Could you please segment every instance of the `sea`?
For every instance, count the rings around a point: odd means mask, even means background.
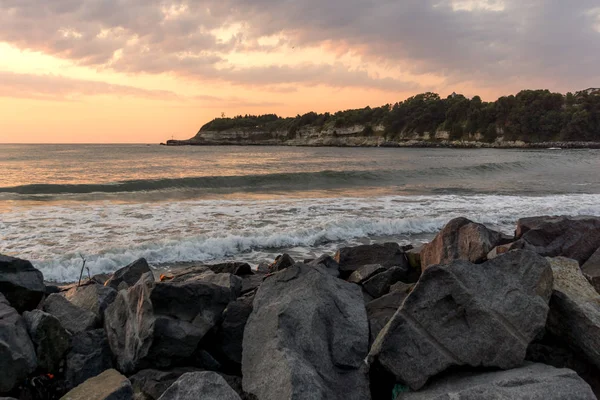
[[[255,266],[285,252],[298,261],[334,252],[342,246],[390,241],[416,245],[430,240],[451,218],[463,216],[509,234],[513,232],[518,218],[539,215],[600,215],[600,150],[538,150],[272,147],[173,147],[150,145],[1,145],[0,150],[0,253],[30,260],[50,282],[68,282],[78,280],[84,258],[90,274],[109,273],[143,256],[158,270],[173,268],[187,262],[209,263],[233,260],[245,261]]]

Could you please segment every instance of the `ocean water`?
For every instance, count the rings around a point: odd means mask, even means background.
[[[299,260],[333,252],[342,245],[394,240],[404,243],[426,242],[450,219],[462,215],[510,234],[518,218],[545,214],[600,215],[600,150],[504,150],[251,147],[170,147],[149,145],[0,145],[0,253],[26,258],[40,268],[47,280],[63,282],[77,280],[83,257],[92,274],[113,271],[142,256],[157,268],[168,268],[180,262],[242,260],[255,265],[286,251]]]

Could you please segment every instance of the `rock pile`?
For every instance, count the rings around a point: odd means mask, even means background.
[[[186,399],[278,400],[293,399],[405,400],[458,398],[533,399],[595,399],[600,393],[600,263],[600,217],[537,217],[520,220],[513,238],[461,217],[451,221],[430,243],[418,249],[390,243],[341,248],[334,256],[326,255],[299,263],[286,254],[256,269],[239,262],[194,266],[169,272],[157,280],[146,260],[140,259],[109,276],[96,276],[81,286],[45,287],[42,274],[27,261],[0,255],[0,397],[35,399],[157,400]]]

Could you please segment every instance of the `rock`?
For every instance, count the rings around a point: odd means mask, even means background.
[[[46,298],[42,306],[42,310],[56,317],[64,328],[72,334],[78,333],[84,331],[94,329],[98,324],[98,320],[96,315],[90,311],[85,310],[73,304],[60,294],[52,294]]]
[[[397,243],[386,243],[382,244],[363,245],[352,247],[347,247],[339,249],[334,257],[335,261],[339,264],[340,276],[344,279],[348,278],[352,273],[362,266],[372,264],[378,264],[388,268],[395,266],[405,268],[409,275],[410,269],[406,255]]]
[[[495,247],[512,241],[513,240],[498,232],[491,230],[482,225],[461,217],[451,220],[436,236],[433,241],[423,246],[421,253],[421,266],[423,271],[431,265],[447,264],[455,260],[465,260],[474,263],[480,263],[486,260],[487,254]]]
[[[168,367],[175,359],[188,357],[192,354],[205,334],[215,326],[220,321],[223,312],[231,300],[231,292],[229,288],[213,284],[200,280],[194,280],[183,282],[163,282],[157,283],[151,293],[150,297],[155,318],[154,335],[152,345],[148,356],[156,367]]]
[[[80,385],[70,391],[61,398],[61,400],[133,400],[133,392],[131,384],[129,380],[114,369],[110,369],[95,377],[89,379]]]
[[[520,219],[517,224],[516,237],[519,239],[516,244],[527,245],[533,250],[542,256],[553,257],[561,256],[577,260],[580,266],[584,264],[600,246],[600,217],[537,217]]]
[[[37,363],[34,347],[27,332],[27,328],[23,319],[16,310],[9,303],[0,292],[0,393],[5,393],[10,391],[20,382],[36,369]]]
[[[412,291],[415,285],[416,284],[407,284],[403,282],[398,282],[390,286],[390,288],[389,292],[391,293],[398,292],[402,292],[408,294]]]
[[[222,367],[221,363],[214,358],[211,353],[201,348],[206,341],[203,340],[190,359],[185,360],[185,364],[195,367],[201,370],[217,371],[221,371],[223,367]],[[213,340],[207,342],[212,345],[215,341]],[[215,348],[210,347],[213,352],[216,352]]]
[[[238,276],[245,276],[254,274],[251,267],[248,263],[240,262],[228,262],[224,263],[210,265],[206,265],[210,270],[217,274],[226,273],[232,274]]]
[[[245,295],[254,291],[261,285],[266,275],[261,273],[257,273],[254,275],[247,275],[242,278],[242,284],[241,295]]]
[[[40,310],[34,310],[30,312],[24,312],[23,317],[29,334],[34,345],[39,367],[45,371],[53,374],[57,373],[66,352],[69,348],[71,339],[69,334],[57,318]]]
[[[2,255],[0,253],[0,291],[12,306],[20,313],[35,309],[42,299],[45,294],[45,287],[43,279],[43,274],[32,265],[29,261]]]
[[[241,295],[243,283],[243,279],[241,277],[228,273],[219,273],[204,277],[202,280],[205,282],[220,286],[226,288],[230,290],[230,295],[232,300],[234,300]]]
[[[366,304],[366,308],[370,331],[370,344],[372,344],[381,331],[400,307],[408,295],[408,292],[396,291],[374,300]]]
[[[405,250],[408,262],[411,268],[415,269],[416,270],[420,270],[421,268],[421,252],[424,246],[422,245],[421,245],[416,248],[412,248]]]
[[[550,310],[546,328],[551,334],[562,339],[576,350],[584,354],[589,361],[600,368],[600,296],[583,275],[577,261],[561,257],[548,259],[552,267],[554,275],[554,289],[550,303]]]
[[[586,277],[594,287],[597,292],[600,293],[600,246],[595,252],[585,263],[581,268],[583,272]]]
[[[297,264],[266,279],[257,292],[253,305],[253,309],[244,331],[242,366],[244,391],[262,400],[289,399],[369,399],[368,379],[361,368],[368,349],[368,324],[360,287],[333,277],[322,269]]]
[[[493,248],[487,255],[487,259],[490,260],[495,258],[513,249],[513,245],[516,249],[517,247],[523,248],[523,246],[519,246],[517,245],[513,242],[505,244],[501,245],[500,245]]]
[[[575,372],[568,369],[559,369],[541,364],[529,364],[522,367],[506,371],[484,372],[480,373],[466,372],[455,373],[435,380],[423,390],[413,393],[400,393],[395,400],[487,399],[536,400],[595,400],[595,396],[590,388]]]
[[[214,275],[215,273],[206,266],[194,266],[191,267],[180,269],[174,272],[173,276],[169,280],[172,282],[182,282],[194,280],[203,280],[205,277]]]
[[[268,262],[262,262],[258,264],[257,268],[257,272],[259,273],[268,274],[270,265]]]
[[[113,288],[114,289],[119,290],[119,285],[125,282],[126,287],[130,287],[136,284],[142,275],[151,271],[151,270],[145,258],[140,258],[132,263],[116,271],[111,278],[106,281],[105,285]]]
[[[172,370],[166,371],[151,369],[142,370],[129,378],[133,387],[136,400],[156,400],[178,379],[185,373],[194,372],[199,372],[195,369],[186,367],[187,368],[177,368]]]
[[[219,350],[225,360],[232,364],[237,365],[237,369],[241,367],[242,357],[242,347],[244,331],[247,321],[253,309],[253,304],[254,296],[246,296],[238,299],[230,303],[223,313],[223,321],[220,326],[217,336],[219,340]]]
[[[269,272],[277,272],[287,268],[295,264],[295,262],[292,257],[287,254],[284,254],[277,257],[276,257],[275,261],[271,264],[269,268]]]
[[[406,273],[405,269],[398,267],[392,267],[385,271],[375,275],[363,283],[363,289],[375,299],[380,297],[388,293],[392,284],[394,284],[406,277]]]
[[[522,365],[529,343],[544,329],[552,287],[552,272],[548,262],[543,258],[532,252],[517,250],[479,265],[462,260],[457,260],[446,266],[432,266],[425,271],[418,283],[391,320],[380,333],[370,351],[369,360],[372,369],[380,369],[392,375],[398,382],[406,384],[415,390],[421,388],[429,378],[453,366],[498,367],[504,369],[514,368]]]
[[[107,307],[116,299],[117,291],[111,287],[98,284],[92,284],[87,286],[71,289],[65,293],[65,297],[73,304],[85,310],[92,312],[100,323],[103,321],[103,314]]]
[[[305,264],[314,267],[318,267],[325,268],[326,272],[335,277],[339,277],[339,266],[337,262],[331,256],[327,255],[323,255],[318,258],[310,261]]]
[[[104,371],[113,368],[112,361],[112,355],[106,334],[103,328],[94,330],[81,332],[73,336],[71,342],[71,348],[67,354],[66,358],[65,379],[65,385],[69,390],[91,378],[100,374]]]
[[[110,347],[115,357],[118,369],[126,373],[131,373],[138,368],[142,359],[146,357],[153,342],[155,326],[155,319],[150,294],[155,283],[151,272],[145,274],[136,284],[127,290],[120,291],[115,300],[105,311],[104,319],[104,325]]]
[[[387,268],[382,266],[378,264],[371,264],[365,265],[360,267],[351,274],[347,280],[347,281],[352,283],[361,284],[369,279],[375,275],[383,272],[387,270]]]
[[[220,375],[214,372],[208,372],[191,372],[183,375],[165,391],[159,400],[195,400],[199,399],[214,400],[241,400],[239,396],[227,383]]]

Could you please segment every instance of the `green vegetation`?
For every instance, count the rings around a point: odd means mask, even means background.
[[[563,141],[600,141],[600,90],[591,90],[565,95],[544,90],[526,90],[514,95],[502,97],[494,102],[485,102],[478,96],[469,99],[462,95],[451,95],[444,99],[434,93],[423,93],[396,104],[379,107],[341,111],[334,114],[327,113],[319,114],[312,112],[294,117],[283,118],[274,114],[237,116],[233,118],[218,118],[203,126],[200,131],[222,131],[231,129],[258,130],[266,132],[287,131],[290,136],[295,136],[301,128],[309,126],[318,130],[329,129],[335,133],[335,129],[359,125],[363,126],[362,135],[369,136],[380,133],[391,139],[409,133],[421,135],[438,131],[447,131],[453,140],[460,139],[470,134],[481,134],[485,141],[493,142],[500,133],[507,140],[521,140],[526,142]]]

